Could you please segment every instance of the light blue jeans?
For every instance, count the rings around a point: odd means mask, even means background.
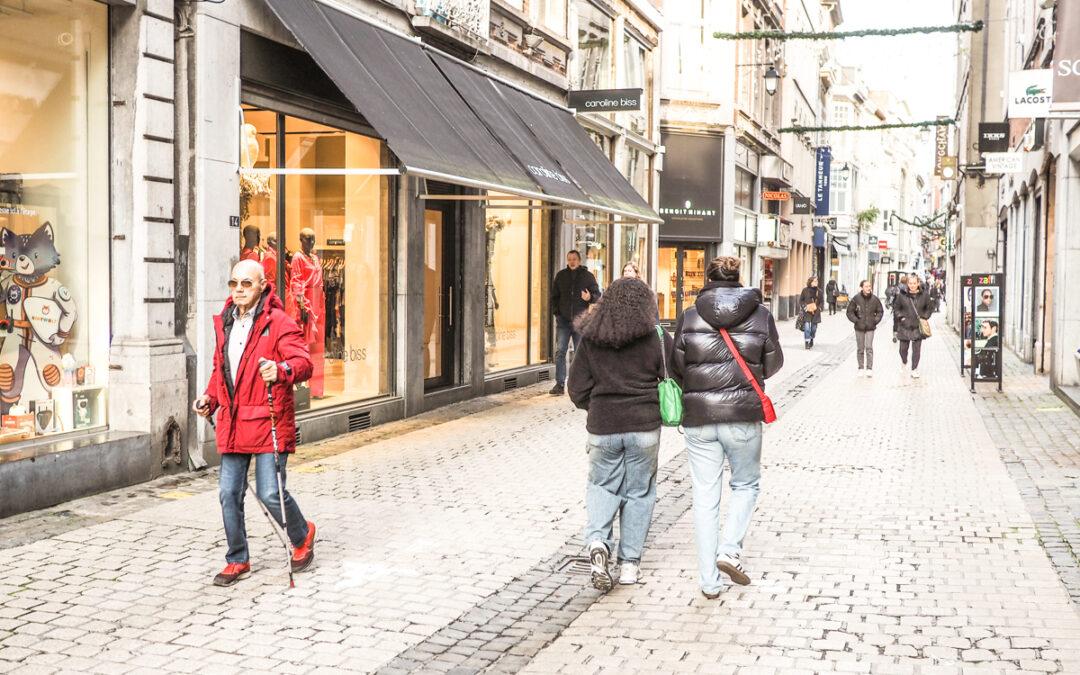
[[[716,561],[720,553],[739,557],[759,492],[762,431],[762,423],[727,423],[684,428],[691,469],[695,534],[697,547],[701,589],[709,594],[719,592],[723,585]],[[731,501],[721,537],[719,529],[721,493],[725,456],[730,466]]]
[[[650,526],[656,499],[656,480],[660,434],[659,428],[654,431],[603,435],[589,434],[588,445],[590,464],[586,495],[587,521],[585,540],[587,545],[595,541],[604,541],[609,551],[614,551],[613,530],[614,519],[621,509],[618,557],[620,561],[639,563]]]
[[[809,341],[815,338],[818,326],[819,325],[815,323],[808,317],[804,324],[804,341]]]

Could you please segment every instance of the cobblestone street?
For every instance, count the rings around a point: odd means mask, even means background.
[[[781,417],[766,433],[762,489],[745,559],[754,584],[726,589],[718,601],[705,600],[697,589],[687,465],[680,434],[664,430],[656,514],[639,584],[599,595],[578,570],[586,473],[584,415],[538,388],[521,390],[302,449],[288,480],[306,515],[320,525],[316,565],[289,591],[279,544],[254,507],[248,510],[255,573],[232,589],[209,583],[223,562],[224,545],[214,472],[160,481],[0,522],[0,672],[204,673],[415,672],[874,672],[1080,672],[1080,618],[1076,611],[1076,495],[1077,458],[1075,417],[1024,389],[1039,406],[997,395],[972,397],[955,369],[954,336],[941,324],[925,347],[921,381],[901,374],[889,335],[878,333],[876,378],[856,378],[850,326],[839,314],[823,323],[817,350],[805,352],[792,325],[781,326],[788,363],[769,387]]]

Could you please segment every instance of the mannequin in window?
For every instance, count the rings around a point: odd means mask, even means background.
[[[497,346],[496,312],[499,308],[499,304],[492,274],[492,266],[498,233],[506,227],[507,223],[503,218],[496,216],[489,216],[486,221],[486,262],[485,295],[486,300],[485,313],[485,327],[487,367],[491,369],[499,366],[495,354]]]
[[[300,249],[292,254],[290,286],[295,308],[294,317],[302,331],[309,348],[314,372],[308,382],[312,397],[321,398],[324,392],[324,323],[323,270],[321,260],[315,252],[316,233],[310,228],[304,228],[299,233]]]

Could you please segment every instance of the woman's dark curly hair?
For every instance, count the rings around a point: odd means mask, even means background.
[[[602,296],[599,302],[575,321],[576,328],[583,338],[603,347],[618,349],[653,332],[658,321],[656,299],[650,287],[638,278],[621,278],[614,281]]]

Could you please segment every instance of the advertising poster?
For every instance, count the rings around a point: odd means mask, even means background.
[[[970,275],[964,278],[964,291],[961,310],[964,317],[964,351],[969,353],[967,364],[970,370],[972,392],[977,382],[997,382],[999,391],[1002,387],[1002,332],[1004,309],[1004,274],[988,274]]]

